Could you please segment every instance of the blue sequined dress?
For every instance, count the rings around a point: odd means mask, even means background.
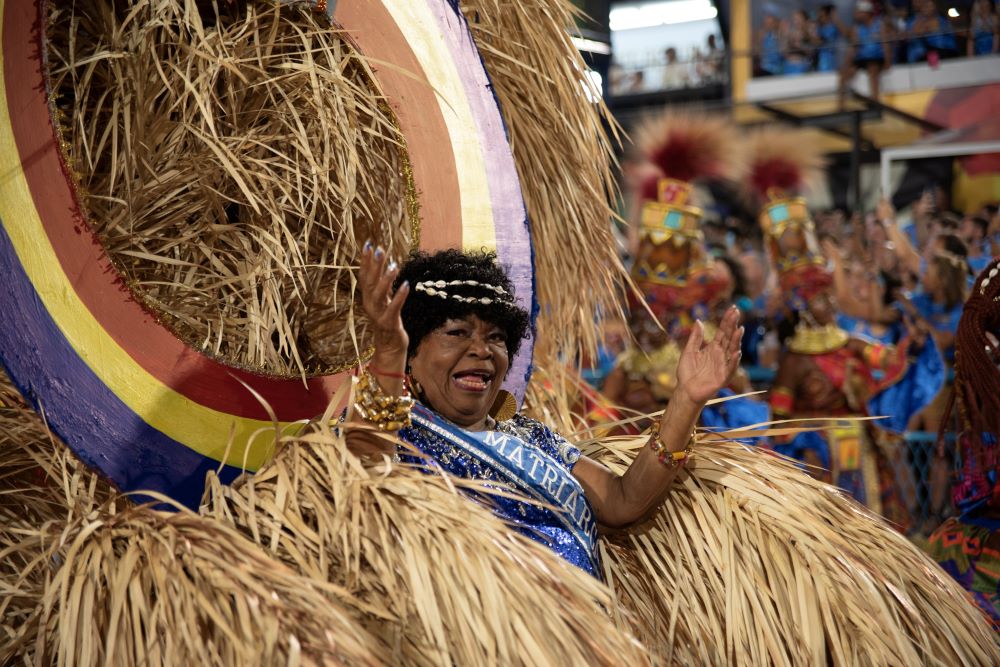
[[[418,403],[414,408],[412,425],[399,431],[399,436],[448,473],[461,478],[481,480],[508,489],[512,487],[524,495],[559,510],[549,509],[514,498],[491,497],[488,505],[502,518],[519,532],[547,546],[571,563],[599,577],[600,570],[596,549],[596,523],[592,509],[580,485],[572,475],[572,469],[580,457],[580,451],[563,438],[537,421],[518,415],[497,424],[493,431],[469,432],[453,424]],[[425,465],[427,460],[415,455],[401,453],[401,461]]]

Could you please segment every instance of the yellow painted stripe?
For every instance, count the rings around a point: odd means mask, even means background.
[[[414,52],[433,90],[446,124],[455,156],[459,185],[463,248],[467,249],[496,248],[496,237],[486,168],[477,126],[467,99],[460,75],[435,18],[425,0],[383,0],[383,4],[392,17],[408,43],[413,45]]]
[[[185,397],[165,385],[135,362],[109,335],[81,301],[61,266],[44,230],[22,170],[11,127],[2,62],[0,53],[0,175],[0,212],[21,263],[49,313],[77,353],[97,376],[131,409],[152,427],[205,456],[254,471],[272,455],[273,429],[272,423],[242,418],[208,408]],[[282,424],[286,431],[299,430],[302,424]],[[234,444],[226,457],[225,450],[232,434]]]

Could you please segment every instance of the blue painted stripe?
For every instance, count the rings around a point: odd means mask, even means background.
[[[8,374],[28,401],[44,415],[53,432],[66,442],[84,463],[106,475],[122,491],[150,490],[162,493],[189,507],[197,507],[203,494],[205,473],[217,468],[223,482],[230,482],[243,471],[204,456],[150,426],[111,391],[77,354],[48,312],[22,267],[4,226],[0,223],[0,274],[8,277],[2,299],[3,315],[0,321],[0,359]]]

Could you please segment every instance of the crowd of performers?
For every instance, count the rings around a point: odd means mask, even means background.
[[[615,325],[606,323],[611,342],[583,371],[594,390],[584,405],[591,427],[616,432],[637,432],[646,426],[629,415],[654,412],[669,404],[680,352],[694,327],[703,327],[710,337],[715,323],[732,303],[738,305],[746,331],[741,370],[718,397],[746,394],[705,408],[701,424],[710,427],[743,427],[779,419],[804,429],[754,442],[800,461],[811,474],[835,485],[921,543],[971,592],[1000,628],[1000,544],[992,514],[1000,505],[995,436],[1000,418],[997,340],[1000,306],[992,298],[1000,270],[993,261],[1000,218],[995,204],[962,218],[948,211],[943,194],[929,188],[904,217],[883,200],[867,217],[812,213],[804,192],[818,160],[795,147],[796,134],[766,129],[742,140],[748,154],[738,164],[721,145],[737,141],[722,121],[674,115],[646,125],[639,139],[644,161],[636,185],[629,258],[637,293],[631,295],[627,335],[615,336]],[[731,226],[723,237],[703,224],[704,210],[692,204],[699,183],[736,178],[758,213],[754,233],[741,235]],[[970,351],[960,352],[963,326]],[[808,421],[834,417],[853,418],[840,421]]]

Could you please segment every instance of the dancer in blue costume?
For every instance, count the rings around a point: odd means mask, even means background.
[[[954,391],[949,398],[938,436],[938,457],[943,463],[949,453],[953,463],[951,496],[958,515],[945,521],[928,540],[928,552],[964,588],[989,619],[994,630],[1000,633],[1000,443],[1000,290],[1000,260],[994,259],[979,275],[964,308],[957,331]],[[955,439],[944,437],[954,431]]]
[[[447,250],[433,254],[415,253],[401,268],[368,244],[361,258],[360,284],[365,312],[374,332],[375,350],[371,361],[359,375],[349,421],[367,423],[382,431],[395,432],[414,448],[397,452],[405,462],[426,463],[459,477],[486,481],[489,487],[512,489],[536,502],[491,496],[487,504],[524,534],[547,545],[570,562],[599,577],[596,547],[597,524],[619,528],[641,520],[659,505],[690,451],[693,428],[704,403],[718,392],[738,366],[741,332],[735,307],[726,314],[712,343],[704,342],[701,326],[696,327],[677,365],[678,386],[647,446],[621,477],[583,455],[570,442],[538,422],[517,414],[514,399],[500,387],[529,326],[529,314],[516,304],[512,284],[492,254]],[[370,429],[348,429],[348,445],[360,455],[398,454],[386,439]]]

